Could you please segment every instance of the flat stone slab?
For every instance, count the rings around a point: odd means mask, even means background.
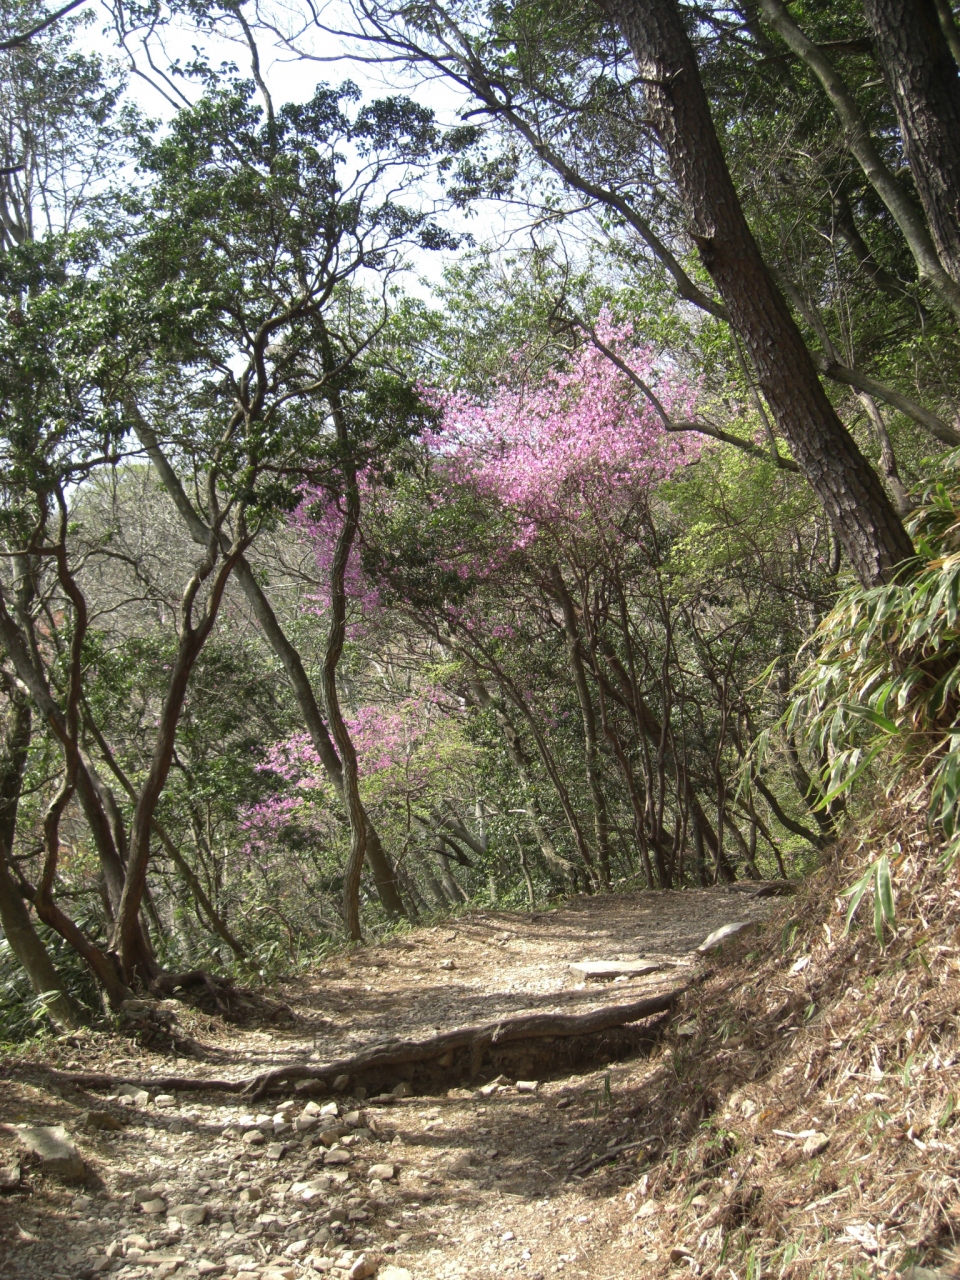
[[[697,948],[698,953],[705,954],[716,949],[725,943],[739,936],[748,931],[759,928],[757,921],[731,923],[723,926],[712,932]]]
[[[573,963],[569,966],[572,971],[578,973],[587,980],[602,980],[625,976],[636,976],[657,971],[664,967],[663,962],[648,960],[627,960],[623,961],[602,960]]]
[[[61,1126],[24,1126],[18,1130],[19,1140],[29,1151],[40,1158],[42,1173],[59,1177],[65,1181],[80,1181],[86,1177],[86,1166],[77,1148],[69,1138],[66,1130]]]

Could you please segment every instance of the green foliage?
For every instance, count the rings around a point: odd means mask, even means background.
[[[862,877],[854,885],[843,891],[842,896],[850,898],[850,902],[845,922],[845,932],[849,931],[860,904],[868,888],[873,888],[874,918],[874,930],[878,941],[882,946],[884,939],[884,922],[893,927],[895,920],[895,910],[889,858],[884,854],[870,865]]]
[[[896,582],[876,589],[851,588],[843,594],[810,643],[817,654],[802,676],[789,715],[790,724],[802,727],[823,757],[824,805],[850,793],[856,780],[880,764],[889,790],[908,769],[920,769],[929,785],[931,822],[946,839],[945,857],[951,861],[960,849],[960,735],[955,728],[960,702],[960,477],[960,450],[942,455],[910,523],[919,554],[916,563],[905,566]]]
[[[0,938],[0,1042],[20,1043],[46,1033],[51,1025],[46,1012],[49,993],[36,994],[11,950],[9,942]],[[65,990],[79,1008],[92,1016],[100,1009],[100,1001],[96,987],[80,957],[57,934],[41,925],[38,931],[64,983]]]

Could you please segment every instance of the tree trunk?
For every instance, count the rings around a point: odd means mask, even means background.
[[[471,681],[471,686],[479,706],[491,709],[502,731],[508,752],[515,765],[524,795],[524,811],[541,853],[546,869],[552,873],[558,872],[568,883],[571,863],[559,855],[544,826],[544,819],[536,794],[531,762],[528,757],[518,730],[478,677],[474,676]]]
[[[346,510],[335,548],[329,576],[330,601],[329,612],[329,629],[322,670],[321,681],[326,714],[342,764],[345,802],[351,837],[351,848],[344,874],[343,897],[345,923],[350,939],[362,941],[359,907],[359,894],[363,864],[366,853],[366,815],[359,790],[359,772],[356,751],[342,714],[337,686],[337,669],[346,637],[346,604],[345,573],[359,522],[360,500],[356,476],[351,467],[346,477]],[[341,413],[335,409],[339,433],[345,432]]]
[[[890,580],[898,566],[913,555],[913,546],[883,486],[838,417],[820,383],[814,363],[788,307],[766,265],[744,215],[714,125],[691,42],[683,27],[675,0],[604,0],[604,6],[632,48],[645,86],[649,113],[671,168],[693,240],[726,305],[732,328],[750,355],[764,397],[801,470],[821,502],[860,582],[870,587]]]
[[[268,600],[260,587],[248,562],[242,558],[236,569],[236,575],[268,642],[283,665],[312,742],[324,769],[346,806],[346,799],[341,761],[322,716],[301,658],[284,633]],[[373,822],[365,810],[366,838],[366,859],[373,875],[377,892],[384,910],[391,916],[405,918],[408,914],[401,895],[396,875]]]
[[[863,0],[864,11],[875,38],[877,51],[898,118],[902,145],[942,265],[952,278],[960,284],[960,77],[933,0]]]
[[[35,930],[30,915],[11,872],[8,861],[12,856],[22,781],[32,730],[29,701],[15,693],[10,693],[11,719],[5,753],[0,766],[0,925],[12,951],[23,968],[35,993],[51,995],[45,1005],[51,1017],[63,1028],[72,1029],[82,1025],[82,1015],[66,991],[62,980],[43,942]]]
[[[177,730],[192,671],[215,622],[228,578],[235,564],[238,549],[226,555],[215,576],[199,623],[194,627],[191,616],[196,595],[202,584],[212,571],[219,552],[219,546],[211,537],[207,557],[197,569],[185,593],[181,634],[161,710],[159,727],[149,770],[140,791],[131,825],[130,849],[124,885],[113,935],[113,948],[119,954],[125,977],[129,982],[138,971],[141,959],[139,940],[141,934],[140,913],[149,865],[154,816],[172,764]],[[138,975],[149,983],[156,975],[155,969]]]
[[[562,610],[569,666],[580,705],[584,736],[584,766],[594,814],[594,827],[601,886],[609,889],[610,878],[609,816],[600,778],[598,738],[595,712],[588,684],[581,640],[575,607],[559,566],[555,563],[551,568],[551,584]]]
[[[329,778],[343,800],[344,792],[342,767],[299,654],[284,632],[248,561],[242,555],[237,562],[235,573],[266,639],[283,665],[313,745]],[[204,544],[209,534],[209,529],[193,507],[172,467],[161,449],[155,432],[141,416],[135,405],[129,405],[138,435],[171,498],[195,541]],[[370,817],[365,815],[367,838],[367,859],[373,873],[379,898],[388,915],[406,917],[407,913],[398,885],[398,880]]]
[[[834,108],[842,128],[845,144],[896,223],[915,262],[919,275],[938,295],[941,301],[960,319],[960,287],[941,262],[926,220],[911,195],[888,166],[861,112],[855,96],[821,47],[810,40],[793,18],[783,0],[759,0],[764,16],[791,49],[816,76]]]

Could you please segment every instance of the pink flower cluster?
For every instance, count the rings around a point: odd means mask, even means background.
[[[535,387],[501,386],[486,404],[458,395],[437,396],[444,422],[430,442],[450,479],[493,499],[516,515],[518,545],[527,545],[545,523],[576,521],[616,495],[630,496],[657,483],[698,455],[696,438],[666,431],[657,413],[627,375],[593,344],[578,349],[565,371],[552,373]],[[598,335],[646,384],[657,384],[657,394],[669,416],[689,416],[694,396],[688,383],[657,371],[653,349],[633,344],[630,326],[616,326],[604,315],[598,324]]]

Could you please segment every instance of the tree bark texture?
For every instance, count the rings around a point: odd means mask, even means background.
[[[933,0],[864,0],[864,12],[875,38],[877,50],[898,119],[903,148],[942,266],[960,284],[960,73],[949,46]]]
[[[727,308],[731,325],[751,358],[763,394],[802,471],[823,506],[860,582],[870,587],[890,580],[899,564],[914,554],[912,544],[880,481],[842,423],[820,384],[814,362],[749,228],[716,133],[693,48],[682,24],[675,0],[604,0],[604,7],[629,43],[645,86],[650,116],[671,168],[693,240]]]
[[[312,686],[299,655],[284,633],[275,614],[245,558],[240,559],[235,573],[267,640],[282,663],[314,747],[328,776],[346,805],[342,765],[314,695]],[[408,915],[393,868],[375,827],[365,810],[366,838],[366,859],[370,867],[381,903],[388,915],[405,919]]]
[[[335,548],[329,576],[330,601],[329,612],[329,628],[321,679],[326,714],[339,754],[343,771],[343,791],[351,837],[351,847],[344,874],[343,893],[345,923],[350,937],[356,941],[362,940],[359,907],[359,893],[363,864],[366,853],[366,815],[359,790],[359,772],[356,751],[342,714],[337,686],[337,669],[346,637],[346,605],[345,572],[359,522],[360,500],[355,476],[351,471],[347,483],[346,510]]]
[[[181,632],[161,710],[159,727],[149,770],[140,791],[132,820],[128,863],[112,941],[128,981],[137,975],[148,983],[157,975],[155,965],[145,973],[141,971],[141,958],[138,938],[141,931],[140,916],[150,858],[154,816],[172,764],[177,730],[193,668],[214,626],[229,576],[241,551],[238,547],[225,556],[214,577],[198,625],[194,625],[191,617],[198,589],[212,572],[220,550],[219,543],[211,537],[206,556],[193,576],[184,596]]]
[[[821,47],[810,40],[793,18],[783,0],[759,0],[764,17],[789,47],[814,73],[834,108],[842,128],[845,144],[900,229],[920,275],[956,315],[960,319],[960,286],[942,264],[925,218],[910,193],[888,166],[861,112],[855,96]]]

